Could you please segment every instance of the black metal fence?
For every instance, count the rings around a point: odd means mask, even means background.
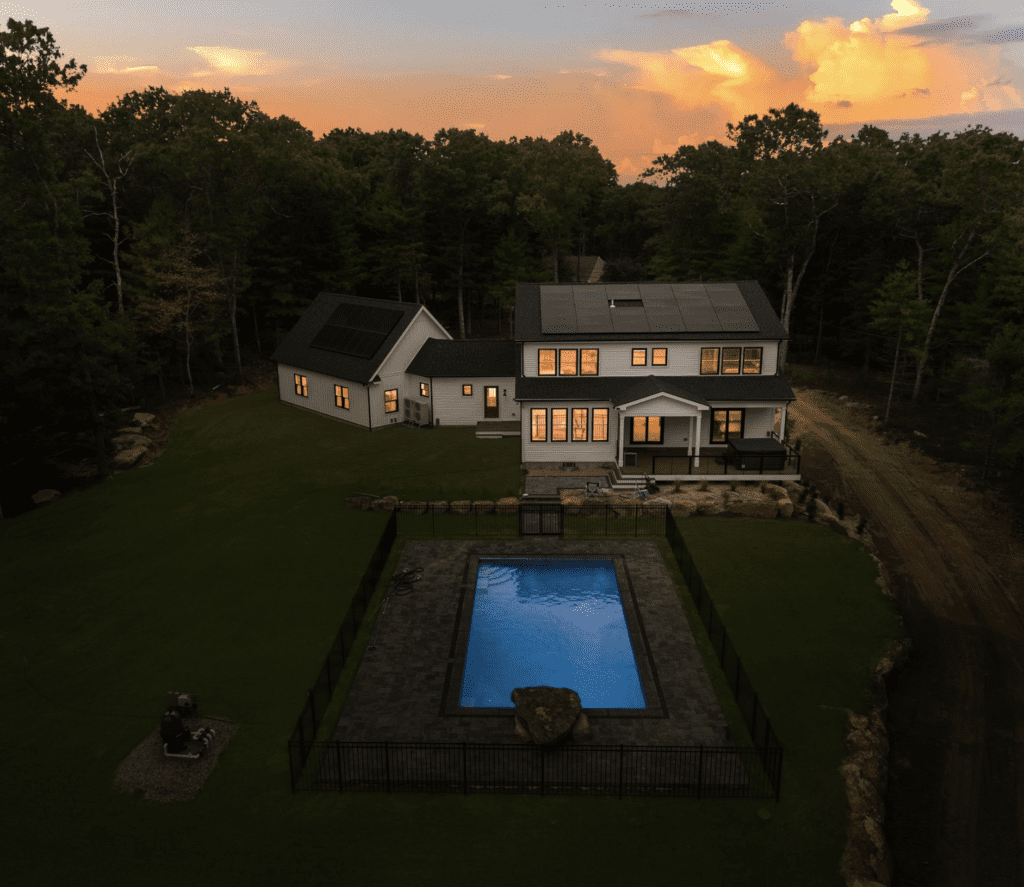
[[[288,743],[292,790],[316,790],[509,792],[551,794],[636,794],[702,797],[780,797],[783,749],[750,683],[670,510],[664,505],[612,505],[608,503],[543,504],[535,529],[523,532],[524,520],[539,505],[425,505],[392,511],[371,560]],[[574,520],[578,535],[665,535],[684,577],[756,748],[619,746],[617,781],[606,757],[615,747],[571,745],[552,750],[529,746],[470,743],[381,743],[315,742],[316,733],[397,535],[528,535],[532,533],[565,533]],[[383,749],[383,755],[370,755],[353,763],[352,752]],[[461,778],[451,764],[452,750],[461,750]],[[311,757],[315,748],[323,753],[314,778]],[[545,528],[546,513],[557,515],[558,523]],[[649,751],[660,763],[655,767],[641,756]]]
[[[740,660],[711,599],[706,585],[689,552],[672,514],[668,512],[666,516],[666,536],[710,639],[719,661],[755,746],[765,757],[765,766],[768,767],[768,752],[779,748],[781,761],[781,745],[759,700],[743,668]],[[775,787],[777,794],[781,784],[776,781]],[[781,779],[781,768],[775,777]]]
[[[397,535],[396,513],[392,511],[368,566],[361,580],[355,596],[344,618],[313,688],[307,692],[307,700],[288,745],[293,792],[297,778],[305,766],[325,711],[374,592]]]
[[[475,743],[366,742],[316,742],[321,767],[314,777],[311,769],[300,781],[299,790],[515,794],[653,796],[711,798],[777,798],[782,749],[749,749],[691,746],[604,746],[569,744],[548,748],[524,744]]]
[[[661,504],[618,504],[585,501],[577,504],[557,503],[486,504],[474,503],[402,503],[398,509],[398,533],[402,535],[425,536],[511,536],[542,535],[575,536],[663,536],[665,532],[665,517],[668,506]]]

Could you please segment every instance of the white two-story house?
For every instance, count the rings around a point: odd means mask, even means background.
[[[646,474],[660,480],[696,474],[711,480],[754,474],[769,479],[797,479],[800,459],[784,442],[786,409],[796,396],[776,370],[778,347],[786,334],[757,281],[725,283],[517,284],[514,340],[454,340],[423,305],[321,293],[275,352],[282,401],[370,430],[405,424],[423,429],[450,425],[476,426],[478,436],[519,435],[522,468],[598,468],[622,475]]]

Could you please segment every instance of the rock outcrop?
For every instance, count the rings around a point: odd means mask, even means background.
[[[61,492],[51,489],[44,489],[36,492],[32,497],[33,501],[36,506],[44,505],[61,498]]]
[[[515,734],[520,740],[544,746],[555,745],[565,740],[571,735],[574,740],[589,738],[590,732],[589,720],[582,711],[580,699],[576,692],[568,688],[541,687],[515,688],[510,696],[515,706]]]

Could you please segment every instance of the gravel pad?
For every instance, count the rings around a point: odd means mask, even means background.
[[[114,786],[124,792],[143,795],[146,800],[161,803],[193,800],[216,765],[220,755],[238,729],[238,725],[224,720],[197,717],[182,719],[186,727],[191,733],[203,727],[210,727],[216,734],[205,751],[199,759],[187,760],[164,757],[159,727],[134,748],[120,765],[114,779]],[[201,744],[189,740],[188,751],[197,751]]]

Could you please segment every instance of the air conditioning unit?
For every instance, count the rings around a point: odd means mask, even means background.
[[[404,398],[404,418],[406,422],[412,422],[418,425],[427,425],[431,424],[431,412],[429,404],[424,404],[412,399]]]

